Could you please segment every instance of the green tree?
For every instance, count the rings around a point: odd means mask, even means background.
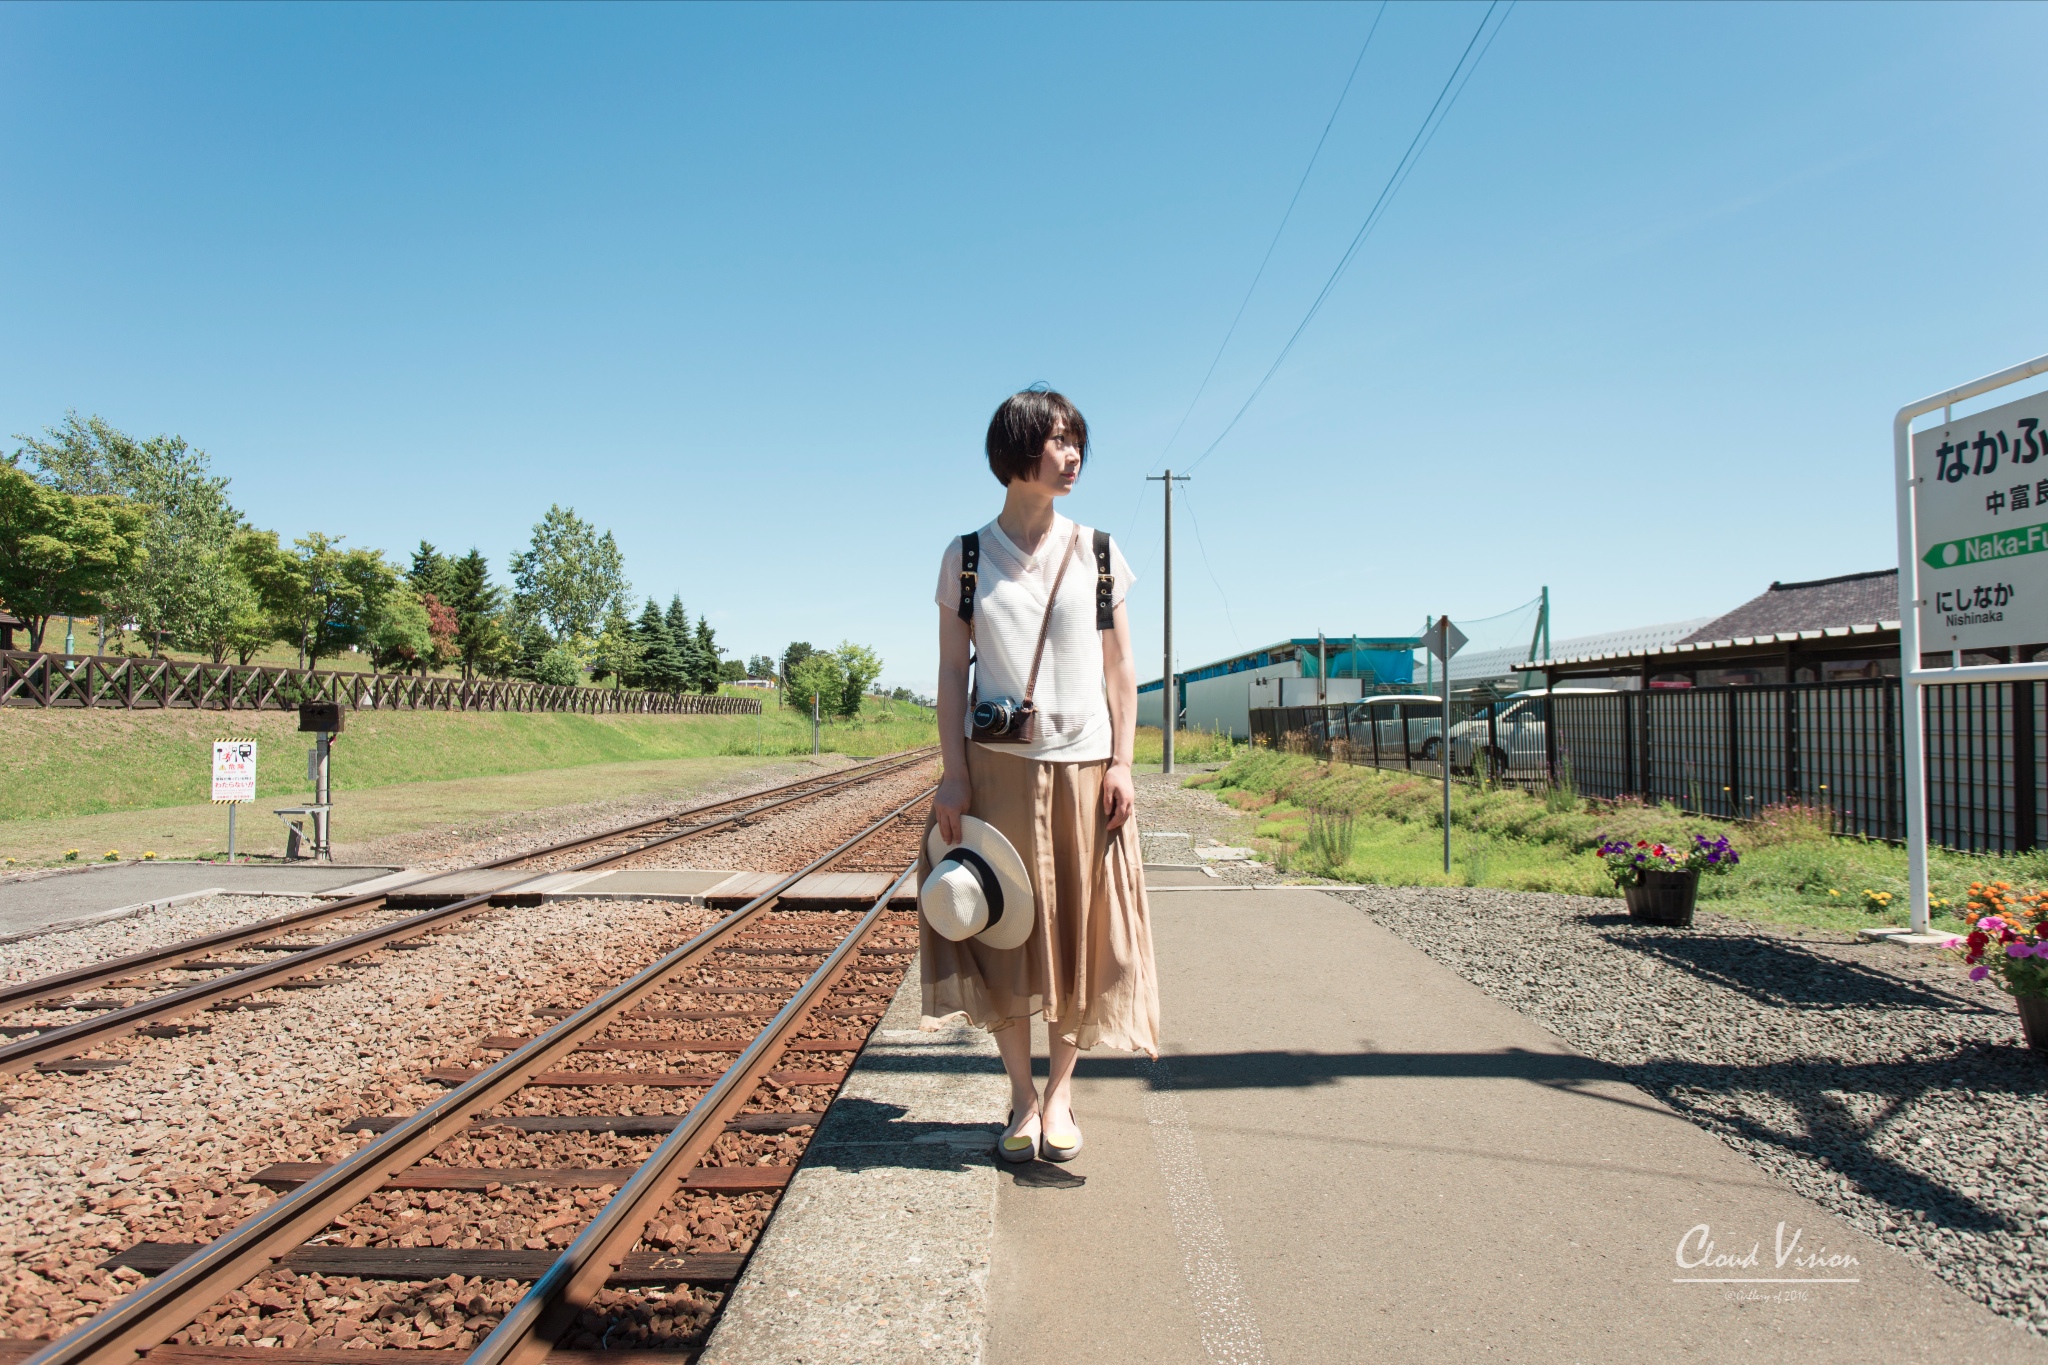
[[[298,642],[301,668],[313,668],[321,657],[332,657],[352,647],[370,646],[379,618],[399,585],[398,575],[377,550],[341,549],[340,538],[315,532],[294,541],[291,552],[281,549],[276,532],[249,532],[235,540],[235,559],[278,628],[278,636]]]
[[[836,654],[844,674],[845,681],[839,700],[839,714],[848,717],[858,717],[865,694],[883,670],[883,660],[870,648],[843,641]]]
[[[778,676],[776,662],[770,655],[753,655],[747,661],[744,677],[759,679],[773,679]]]
[[[536,670],[535,680],[544,684],[559,686],[573,686],[582,684],[584,680],[583,670],[573,650],[564,644],[557,644],[545,652]]]
[[[455,561],[442,554],[429,542],[422,540],[413,552],[406,576],[409,586],[423,597],[429,593],[444,603],[452,598],[452,578]]]
[[[529,550],[515,554],[510,564],[515,587],[515,605],[522,613],[537,617],[558,641],[591,637],[611,605],[624,603],[630,590],[623,571],[623,559],[609,530],[600,535],[570,509],[554,505],[534,528]]]
[[[508,664],[513,654],[513,639],[501,619],[505,604],[503,589],[491,584],[486,558],[475,547],[462,558],[451,562],[447,576],[447,596],[440,598],[455,615],[457,626],[454,644],[463,664],[464,678],[472,677],[480,669],[490,672],[484,665],[487,658],[500,668]]]
[[[731,659],[720,662],[719,678],[722,683],[737,682],[748,677],[748,665],[737,659]]]
[[[374,669],[382,668],[409,671],[416,667],[424,672],[433,650],[432,625],[428,611],[419,594],[406,585],[400,585],[385,595],[368,629],[364,644]]]
[[[700,616],[693,636],[694,656],[694,671],[692,681],[699,691],[708,695],[717,693],[723,675],[715,635],[706,618]]]
[[[42,437],[22,437],[18,454],[31,457],[48,485],[77,496],[119,496],[141,509],[145,517],[143,552],[114,580],[105,596],[109,612],[120,620],[133,622],[158,654],[167,640],[189,639],[199,627],[199,617],[236,595],[234,586],[220,579],[234,568],[225,553],[243,522],[226,498],[228,479],[211,475],[208,456],[176,436],[162,435],[139,442],[95,416],[82,421],[71,411],[61,427],[47,428]]]
[[[651,690],[667,692],[682,690],[688,686],[689,676],[682,653],[678,649],[660,609],[652,598],[648,598],[634,629],[640,652],[634,685]]]
[[[118,497],[105,495],[76,496],[36,481],[10,463],[0,464],[0,602],[28,625],[30,649],[39,651],[51,615],[99,614],[107,609],[107,596],[145,554],[146,514]]]
[[[512,640],[508,663],[509,676],[530,681],[540,681],[543,661],[556,644],[547,631],[536,619],[514,615],[507,623],[506,629]]]
[[[213,561],[195,579],[194,594],[186,604],[186,624],[177,641],[181,646],[206,653],[218,665],[233,651],[241,664],[278,636],[256,592],[236,562],[231,550],[208,551]]]
[[[609,608],[595,648],[591,673],[593,681],[613,680],[616,688],[621,688],[638,675],[642,653],[641,643],[635,633],[632,622],[621,605],[615,602]]]
[[[834,654],[813,652],[798,663],[792,671],[787,691],[790,704],[808,713],[815,694],[820,716],[830,716],[838,709],[846,689],[846,677],[843,665]]]
[[[798,641],[788,645],[782,655],[779,674],[786,704],[797,705],[792,681],[795,668],[804,660],[812,656],[816,651],[808,642]],[[806,699],[803,704],[809,706]]]

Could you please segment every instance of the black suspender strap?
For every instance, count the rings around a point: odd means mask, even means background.
[[[1109,533],[1098,529],[1093,532],[1092,545],[1097,568],[1096,603],[1096,627],[1098,631],[1108,631],[1114,628],[1114,604],[1113,600],[1115,580],[1111,570],[1110,539]]]
[[[972,623],[974,612],[974,601],[978,579],[979,539],[978,531],[961,535],[962,556],[960,578],[960,597],[957,614],[961,620]]]

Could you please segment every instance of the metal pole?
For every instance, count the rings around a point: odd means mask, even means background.
[[[317,768],[315,802],[317,809],[315,816],[316,855],[324,860],[332,862],[331,839],[331,734],[322,730],[316,734]]]
[[[812,719],[813,741],[813,756],[818,755],[820,751],[819,731],[820,715],[820,708],[819,694],[814,692],[813,697]]]
[[[1446,614],[1439,621],[1439,646],[1446,664],[1445,684],[1442,691],[1442,727],[1439,745],[1439,755],[1441,767],[1443,811],[1443,859],[1446,876],[1451,872],[1451,723],[1450,688],[1448,680],[1448,662],[1450,655],[1448,639],[1450,623]]]
[[[1164,491],[1164,556],[1163,593],[1164,613],[1162,691],[1162,773],[1174,773],[1175,738],[1178,716],[1178,698],[1174,674],[1173,619],[1172,484],[1188,481],[1190,476],[1174,476],[1169,468],[1160,476],[1147,476],[1147,481],[1161,481]]]
[[[1319,630],[1318,637],[1318,705],[1327,706],[1327,685],[1328,667],[1327,644],[1325,633]]]
[[[229,806],[228,861],[230,866],[234,865],[236,860],[236,821],[238,802],[230,801]]]
[[[1177,697],[1174,683],[1173,608],[1172,473],[1168,467],[1163,478],[1164,501],[1163,648],[1162,725],[1162,773],[1171,775],[1174,771],[1175,741],[1177,726]]]

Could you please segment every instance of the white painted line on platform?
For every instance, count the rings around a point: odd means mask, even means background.
[[[1229,1365],[1263,1365],[1267,1360],[1255,1315],[1250,1306],[1179,1095],[1171,1087],[1171,1073],[1167,1061],[1139,1059],[1138,1069],[1147,1082],[1144,1109],[1167,1195],[1173,1227],[1183,1255],[1184,1272],[1200,1318],[1200,1335],[1211,1359]]]

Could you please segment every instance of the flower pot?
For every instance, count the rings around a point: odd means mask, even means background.
[[[1689,870],[1677,871],[1643,870],[1637,884],[1626,889],[1625,898],[1631,918],[1647,923],[1678,927],[1689,927],[1693,921],[1700,873]]]
[[[2028,1047],[2036,1052],[2048,1052],[2048,998],[2015,997]]]

